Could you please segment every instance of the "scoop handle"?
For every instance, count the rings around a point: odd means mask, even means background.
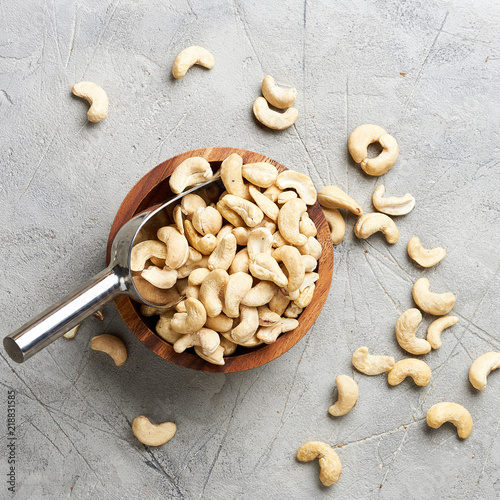
[[[3,339],[3,344],[6,352],[16,363],[22,363],[73,328],[104,305],[119,295],[128,292],[129,285],[126,273],[121,273],[119,267],[115,265],[105,269],[79,288]]]

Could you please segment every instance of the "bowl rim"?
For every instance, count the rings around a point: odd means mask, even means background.
[[[275,343],[267,345],[265,344],[238,354],[225,358],[225,365],[215,365],[205,361],[192,352],[176,353],[171,345],[159,337],[144,321],[138,310],[139,304],[126,295],[122,295],[115,300],[115,304],[123,320],[135,336],[148,348],[164,359],[179,366],[205,372],[227,373],[243,371],[260,366],[279,357],[293,347],[311,328],[319,315],[328,296],[333,272],[333,247],[328,224],[317,201],[314,205],[308,207],[309,216],[314,219],[318,230],[317,240],[323,245],[323,251],[318,263],[319,276],[311,304],[302,311],[300,324],[295,330],[279,336]],[[286,170],[285,166],[270,158],[261,154],[239,148],[219,147],[212,147],[192,150],[175,156],[159,164],[143,176],[131,189],[118,209],[109,234],[106,256],[107,263],[109,263],[111,246],[115,236],[122,225],[148,206],[148,198],[154,189],[158,189],[160,184],[165,183],[175,167],[187,158],[195,156],[205,157],[212,164],[220,163],[231,154],[236,153],[243,157],[244,163],[265,162],[273,164],[280,171]]]

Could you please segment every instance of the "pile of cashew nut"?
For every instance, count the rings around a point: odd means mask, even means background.
[[[239,345],[248,348],[275,342],[281,334],[294,330],[298,326],[300,314],[312,301],[319,274],[315,270],[323,249],[316,238],[317,230],[307,208],[317,201],[317,192],[310,178],[301,173],[289,170],[279,173],[275,166],[267,162],[244,164],[239,154],[232,154],[221,163],[220,175],[225,191],[203,189],[187,195],[167,214],[172,223],[157,230],[157,239],[143,241],[132,247],[131,267],[136,285],[145,297],[162,297],[164,303],[176,304],[174,308],[154,308],[143,305],[140,310],[144,316],[160,315],[155,332],[179,354],[193,347],[194,352],[207,362],[219,365],[225,364],[224,358],[233,354]],[[212,178],[213,172],[209,163],[201,157],[192,157],[179,164],[169,179],[171,191],[178,193]]]

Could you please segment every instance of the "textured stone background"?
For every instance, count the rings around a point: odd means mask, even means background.
[[[0,320],[2,337],[103,268],[107,234],[122,199],[137,180],[159,162],[181,152],[204,146],[233,146],[255,150],[311,175],[318,187],[333,182],[349,192],[369,212],[372,189],[383,181],[389,194],[412,193],[418,201],[414,212],[398,220],[400,243],[389,247],[380,235],[360,242],[351,234],[355,219],[349,215],[346,240],[336,249],[333,285],[326,305],[311,333],[279,360],[249,372],[229,375],[199,374],[167,364],[135,340],[110,304],[105,323],[88,319],[73,342],[61,339],[24,365],[17,366],[1,351],[0,381],[6,402],[9,387],[18,391],[17,498],[135,499],[140,498],[274,499],[295,498],[497,498],[500,494],[500,373],[492,373],[487,391],[475,392],[466,378],[471,360],[481,353],[500,349],[500,261],[499,42],[500,7],[497,0],[469,2],[342,1],[244,2],[190,0],[93,2],[23,1],[0,3],[2,22],[0,33],[0,258],[2,263]],[[425,274],[436,291],[454,290],[459,324],[443,335],[443,348],[424,357],[434,371],[431,385],[420,389],[407,382],[390,389],[384,377],[367,377],[353,371],[349,356],[359,346],[403,358],[392,331],[399,313],[412,306],[411,282]],[[401,153],[396,166],[381,179],[366,176],[348,157],[345,140],[357,124],[379,123],[397,138]],[[299,88],[299,120],[293,128],[278,133],[258,126],[250,111],[265,73]],[[301,464],[294,459],[297,448],[307,440],[323,440],[335,446],[345,468],[339,483],[328,489],[319,485],[317,463]],[[466,405],[475,420],[471,438],[460,442],[451,424],[434,431],[425,425],[425,412],[433,403],[447,399]],[[133,418],[142,413],[179,424],[176,437],[164,447],[149,449],[136,441],[129,426]],[[96,126],[85,121],[86,103],[71,96],[71,85],[85,78],[103,86],[110,98],[109,118]],[[200,44],[212,50],[217,62],[214,70],[192,69],[182,81],[173,81],[169,70],[176,53],[190,44]],[[354,376],[362,395],[353,413],[335,420],[326,413],[335,396],[334,377],[342,372]],[[127,342],[130,360],[119,370],[87,346],[91,335],[114,332]],[[406,257],[406,241],[417,234],[426,246],[443,245],[449,253],[435,269],[419,270]],[[6,478],[6,450],[0,453],[1,478]],[[5,427],[0,429],[0,450],[5,443]]]

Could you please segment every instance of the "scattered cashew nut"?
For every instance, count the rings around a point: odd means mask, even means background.
[[[342,215],[338,209],[331,209],[323,207],[322,209],[326,220],[328,224],[331,234],[332,242],[335,246],[341,243],[345,235],[346,227],[345,221]]]
[[[336,377],[335,382],[337,386],[338,394],[338,399],[336,403],[329,408],[328,412],[333,416],[341,416],[345,415],[351,411],[357,403],[359,392],[358,384],[350,377],[346,375],[340,375]]]
[[[381,231],[385,236],[388,243],[393,244],[397,243],[399,236],[399,232],[396,225],[392,219],[386,215],[381,213],[368,213],[359,218],[355,226],[354,231],[356,236],[361,239],[365,239],[377,232]]]
[[[427,386],[431,379],[431,369],[425,362],[419,359],[407,358],[397,362],[394,366],[388,373],[388,382],[391,386],[395,386],[401,383],[406,378],[409,376],[413,379],[414,383],[418,386]]]
[[[108,107],[109,101],[106,92],[98,85],[92,82],[84,81],[74,84],[72,92],[75,96],[83,98],[91,105],[87,112],[87,117],[90,122],[96,123],[106,118],[108,114]]]
[[[295,102],[297,96],[297,92],[296,88],[282,88],[277,85],[276,84],[272,76],[268,75],[263,79],[261,87],[262,94],[269,103],[275,107],[281,109],[285,109],[291,107]]]
[[[336,186],[331,185],[323,188],[318,192],[318,200],[321,206],[332,209],[346,209],[355,215],[359,216],[363,215],[363,211],[359,204],[352,198],[339,188]]]
[[[414,197],[409,193],[408,193],[400,197],[390,197],[384,198],[385,190],[385,185],[379,185],[374,191],[372,197],[372,202],[375,208],[380,212],[390,215],[396,216],[408,214],[414,208],[416,201]]]
[[[367,346],[362,346],[355,351],[352,356],[352,365],[359,371],[367,375],[377,375],[389,371],[395,365],[395,359],[391,356],[381,356],[369,354],[369,350]]]
[[[479,356],[472,364],[469,370],[469,379],[471,383],[476,389],[481,391],[485,389],[487,384],[487,378],[490,372],[499,368],[500,368],[500,352],[496,352],[492,351]]]
[[[430,324],[427,330],[427,340],[431,345],[432,349],[439,349],[442,344],[441,339],[441,335],[444,329],[448,328],[454,325],[458,322],[458,318],[455,316],[444,316],[437,319]]]
[[[472,418],[469,412],[461,405],[451,402],[441,402],[434,405],[427,411],[426,418],[427,424],[431,427],[436,429],[446,422],[451,422],[457,427],[457,433],[460,438],[465,439],[470,436],[473,426]]]
[[[283,114],[270,109],[268,103],[264,97],[257,97],[253,105],[253,112],[258,121],[269,128],[277,130],[283,130],[293,125],[296,121],[298,117],[298,112],[296,108],[290,107]]]
[[[412,237],[409,241],[407,247],[407,252],[411,259],[412,259],[421,266],[427,268],[431,267],[435,265],[442,260],[443,260],[446,255],[446,251],[443,247],[438,247],[431,249],[426,249],[422,246],[418,237]]]
[[[416,337],[416,334],[418,327],[422,320],[422,315],[419,310],[415,308],[411,308],[402,313],[396,322],[395,331],[397,340],[399,345],[408,352],[415,355],[420,355],[425,354],[431,351],[431,345],[427,340]]]
[[[125,362],[127,358],[127,352],[126,347],[122,340],[115,336],[108,334],[101,334],[103,335],[96,336],[91,339],[90,346],[93,350],[104,352],[112,358],[116,366],[122,366]]]
[[[297,459],[302,462],[308,462],[318,458],[320,467],[320,480],[324,486],[331,486],[339,481],[342,471],[342,464],[336,452],[330,446],[325,443],[311,441],[313,442],[308,442],[301,446],[297,452]]]
[[[414,283],[412,292],[415,303],[424,311],[430,314],[440,316],[449,313],[455,305],[456,301],[455,295],[451,292],[437,293],[430,292],[429,288],[430,284],[427,278],[424,277],[419,279]]]
[[[172,76],[177,79],[183,78],[189,69],[194,65],[200,65],[208,69],[212,69],[215,64],[215,60],[212,54],[206,49],[200,46],[190,46],[179,53],[175,59],[172,66]]]
[[[132,425],[132,430],[137,439],[142,443],[148,446],[159,446],[168,442],[175,435],[177,427],[173,422],[166,422],[159,424],[152,424],[148,418],[142,415],[134,418]]]

